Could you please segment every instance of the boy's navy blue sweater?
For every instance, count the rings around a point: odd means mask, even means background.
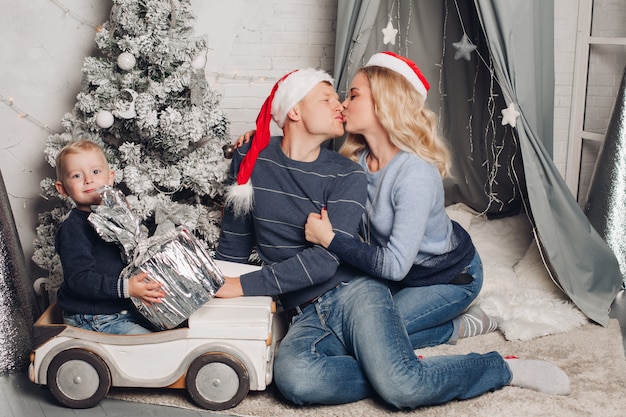
[[[97,233],[88,221],[89,212],[82,211],[74,208],[60,227],[55,237],[55,247],[62,263],[64,279],[57,294],[57,303],[66,314],[111,314],[130,308],[132,304],[129,298],[124,298],[124,284],[119,277],[120,271],[125,267],[117,244],[105,242]]]

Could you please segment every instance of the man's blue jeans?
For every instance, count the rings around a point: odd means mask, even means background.
[[[64,315],[64,323],[75,327],[104,333],[117,334],[147,334],[152,332],[138,324],[135,316],[129,312],[125,311],[121,313],[89,315],[82,314],[68,315]]]
[[[452,320],[464,312],[479,294],[483,281],[483,266],[479,255],[477,251],[472,261],[462,272],[472,275],[473,281],[468,284],[462,285],[447,284],[418,287],[407,287],[397,288],[391,285],[394,302],[405,324],[412,345],[414,349],[427,347],[455,341],[458,330],[454,328]]]
[[[390,290],[384,282],[367,277],[360,277],[327,292],[292,319],[292,323],[276,354],[274,369],[274,382],[287,399],[297,404],[338,404],[356,401],[378,394],[382,399],[399,409],[411,409],[422,406],[444,403],[454,399],[468,399],[488,391],[498,389],[510,382],[512,375],[503,358],[497,353],[475,354],[418,359],[414,353],[402,320],[393,302]]]

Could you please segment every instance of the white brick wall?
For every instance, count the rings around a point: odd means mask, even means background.
[[[231,123],[230,133],[233,138],[254,127],[254,122],[260,108],[275,82],[287,72],[297,68],[312,67],[323,69],[333,74],[337,0],[289,0],[245,1],[239,0],[230,2],[197,0],[194,5],[200,20],[196,32],[202,33],[203,25],[209,32],[209,56],[206,71],[209,84],[223,95],[220,107],[225,111]],[[213,6],[221,15],[213,21],[207,10]],[[281,132],[273,123],[272,131],[275,135]]]

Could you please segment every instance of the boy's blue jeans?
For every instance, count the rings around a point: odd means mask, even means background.
[[[142,334],[153,333],[139,324],[138,324],[135,316],[127,310],[119,313],[90,315],[83,314],[67,315],[64,314],[64,323],[79,328],[105,333],[116,334]]]
[[[444,403],[454,399],[468,399],[488,391],[498,389],[510,382],[512,375],[503,358],[496,352],[455,356],[433,357],[419,360],[414,353],[403,322],[394,304],[390,290],[384,282],[367,277],[360,277],[327,292],[292,319],[292,323],[276,354],[274,369],[274,381],[284,396],[295,404],[338,404],[356,401],[378,394],[382,399],[399,409],[411,409],[422,406]]]

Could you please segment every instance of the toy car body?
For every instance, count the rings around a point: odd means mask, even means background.
[[[76,328],[63,323],[60,309],[53,303],[36,322],[33,331],[34,347],[30,356],[29,377],[32,382],[48,386],[54,396],[61,404],[73,408],[87,408],[95,405],[106,396],[110,387],[179,388],[187,390],[193,401],[202,407],[212,410],[221,410],[234,407],[246,396],[249,390],[264,390],[273,379],[272,367],[277,340],[283,335],[281,320],[275,320],[276,305],[270,297],[241,297],[230,299],[212,299],[189,317],[188,326],[144,335],[117,335],[100,333]],[[221,262],[219,266],[228,276],[237,276],[250,270],[248,265],[234,266]]]

